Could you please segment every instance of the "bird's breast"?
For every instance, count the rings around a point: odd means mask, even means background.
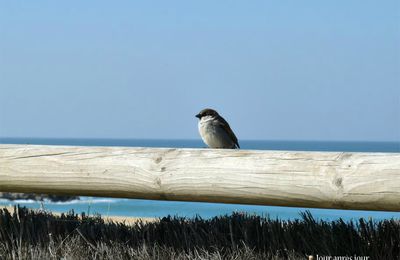
[[[214,123],[213,120],[200,120],[198,124],[199,132],[203,140],[209,147],[214,148],[231,148],[235,145],[234,144],[227,133],[226,132],[218,123]]]

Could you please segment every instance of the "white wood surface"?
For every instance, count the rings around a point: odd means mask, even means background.
[[[0,149],[0,192],[30,192],[56,194],[64,194],[169,200],[216,202],[249,204],[328,208],[400,211],[400,153],[357,153],[323,152],[271,151],[237,150],[149,148],[50,146],[34,145],[15,145],[1,144]]]

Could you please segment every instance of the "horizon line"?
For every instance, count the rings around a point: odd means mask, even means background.
[[[36,139],[59,140],[119,140],[123,141],[124,140],[137,140],[160,141],[200,141],[202,142],[201,138],[138,138],[128,137],[124,138],[114,137],[20,137],[4,136],[0,136],[0,140],[15,139],[23,140],[24,139],[29,139],[33,140]],[[398,143],[400,146],[400,140],[320,140],[322,139],[317,140],[295,139],[240,139],[239,142],[242,141],[248,142],[246,141],[254,142],[258,141],[271,142],[340,142],[347,143],[351,142],[356,143]]]

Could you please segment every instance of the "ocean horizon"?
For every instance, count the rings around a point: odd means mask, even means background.
[[[355,152],[400,152],[400,141],[326,141],[280,140],[239,140],[241,149],[260,150],[283,150],[306,151],[332,151]],[[26,144],[49,145],[66,145],[89,146],[112,146],[135,147],[155,147],[178,148],[206,148],[201,139],[142,139],[96,138],[46,138],[28,137],[24,138],[20,137],[0,137],[0,144]]]
[[[346,220],[363,218],[384,219],[393,218],[400,219],[400,212],[321,209],[288,207],[266,206],[214,203],[194,202],[163,201],[151,200],[109,198],[80,197],[80,200],[65,202],[55,202],[47,201],[41,202],[25,200],[10,201],[0,198],[0,205],[12,206],[17,205],[43,209],[58,212],[65,212],[73,210],[77,213],[85,212],[85,214],[100,214],[104,216],[160,217],[170,215],[184,217],[193,217],[197,216],[205,218],[229,214],[233,212],[243,212],[282,219],[291,219],[300,218],[300,213],[309,210],[316,219],[333,220],[341,218]],[[396,153],[400,152],[400,142],[387,142],[313,141],[268,141],[244,140],[240,142],[242,149],[269,150],[319,151],[367,152],[391,152]],[[73,145],[92,146],[159,147],[182,148],[201,148],[206,147],[201,140],[137,139],[109,139],[61,138],[8,138],[2,137],[0,141],[1,144]]]

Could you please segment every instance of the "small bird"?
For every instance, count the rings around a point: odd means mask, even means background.
[[[200,111],[196,116],[200,120],[198,124],[199,132],[205,144],[206,144],[211,148],[224,148],[233,149],[240,148],[237,138],[231,129],[228,123],[224,118],[219,115],[217,111],[207,108]]]

